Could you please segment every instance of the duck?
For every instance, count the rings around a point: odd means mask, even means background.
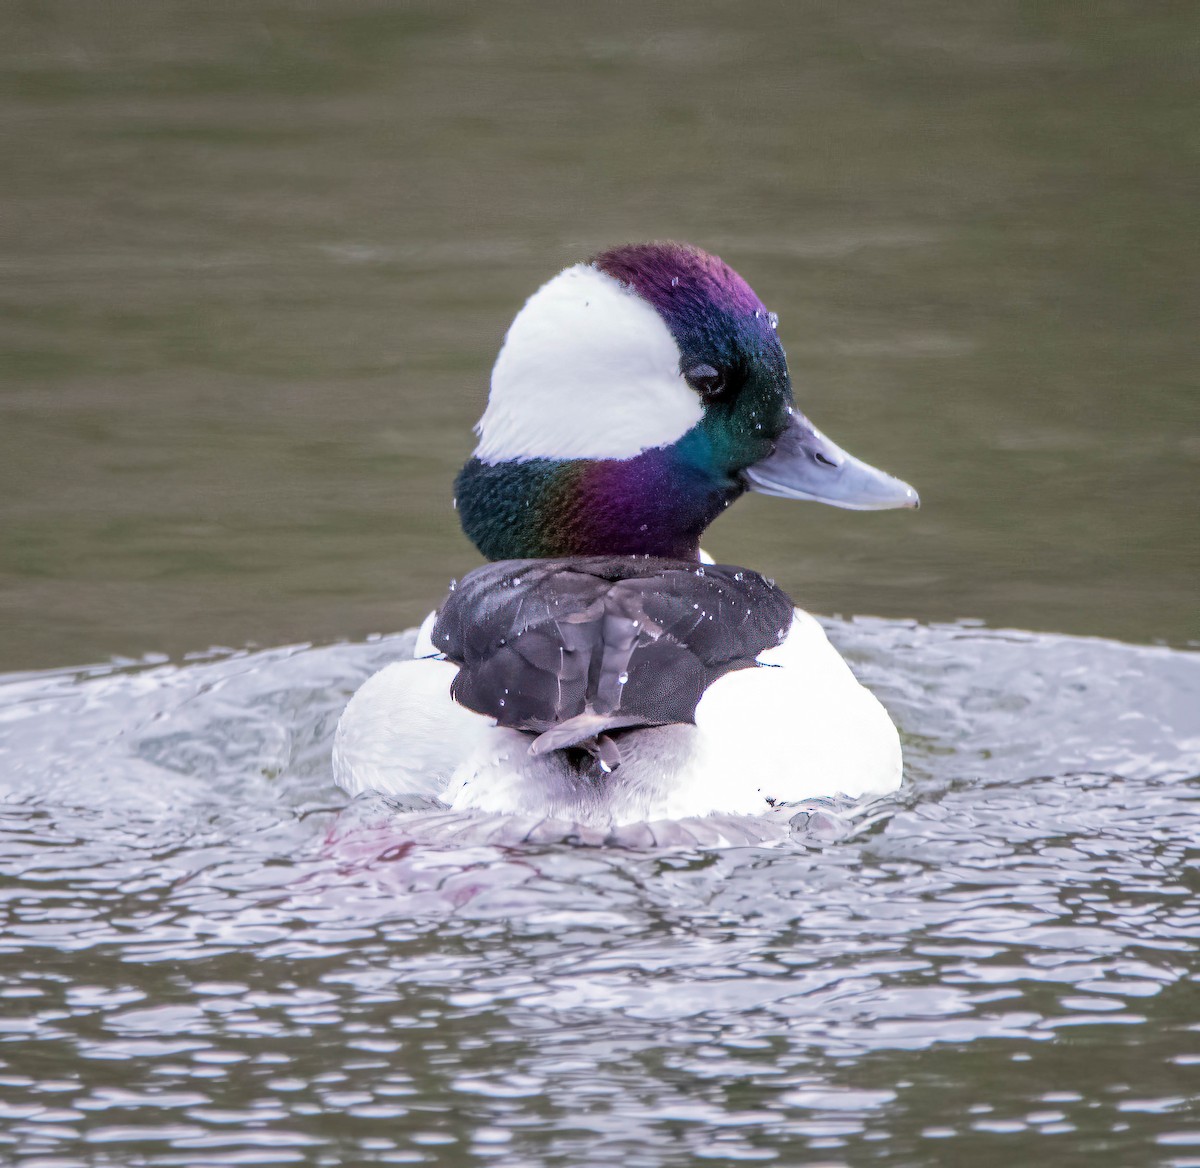
[[[747,567],[714,563],[699,544],[710,523],[748,491],[861,511],[919,506],[913,487],[847,453],[813,425],[797,405],[777,320],[742,277],[717,256],[684,242],[619,245],[566,268],[531,295],[511,323],[496,359],[475,450],[454,481],[455,507],[464,532],[487,562],[456,582],[418,630],[412,658],[393,662],[363,682],[340,717],[333,749],[333,777],[346,792],[428,800],[439,809],[609,828],[717,816],[765,816],[812,799],[884,795],[902,784],[901,743],[892,718],[832,646],[821,625],[771,580]]]

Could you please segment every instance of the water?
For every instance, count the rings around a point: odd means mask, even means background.
[[[1195,500],[1200,490],[1196,263],[1194,6],[1117,0],[1096,11],[994,0],[804,5],[802,12],[719,3],[564,7],[547,3],[388,5],[369,0],[206,3],[49,0],[0,12],[0,158],[6,187],[0,253],[0,670],[72,665],[123,655],[358,637],[417,624],[446,583],[477,564],[449,504],[501,337],[524,297],[560,268],[623,240],[678,236],[724,254],[778,314],[802,409],[844,449],[913,483],[924,502],[919,515],[855,515],[761,498],[742,501],[717,523],[705,545],[718,559],[764,570],[816,612],[905,616],[1184,644],[1200,637]]]
[[[314,0],[303,5],[53,1],[0,12],[0,671],[0,1144],[0,1163],[39,1168],[77,1165],[718,1163],[1200,1165],[1199,852],[1200,639],[1194,161],[1195,8],[1185,5],[1022,6],[1005,3],[583,6]],[[842,446],[914,483],[925,504],[917,515],[853,515],[759,498],[739,502],[704,541],[716,558],[763,570],[815,612],[882,616],[828,621],[832,636],[893,712],[907,739],[905,788],[867,807],[809,804],[774,845],[672,850],[498,844],[417,811],[343,798],[328,780],[332,726],[355,685],[409,644],[402,634],[475,562],[448,501],[501,335],[517,306],[546,276],[604,246],[678,236],[723,253],[776,311],[803,409]]]
[[[0,1161],[27,1164],[443,1163],[664,1165],[741,1159],[785,1163],[1196,1163],[1200,1156],[1200,1030],[1194,1006],[1200,958],[1196,780],[1200,771],[1200,657],[1091,639],[872,620],[830,623],[830,634],[892,708],[907,737],[908,783],[900,795],[860,808],[812,804],[799,813],[791,840],[774,846],[674,851],[488,844],[470,836],[423,839],[419,821],[366,798],[348,808],[329,782],[328,749],[340,705],[362,678],[411,644],[411,637],[7,679],[0,691],[4,778],[0,939]]]

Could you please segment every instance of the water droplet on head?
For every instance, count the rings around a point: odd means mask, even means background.
[[[642,524],[638,526],[640,532],[644,532],[648,531],[648,524]]]
[[[457,586],[457,579],[451,579],[449,586],[449,591],[455,591]]]
[[[737,571],[734,575],[734,579],[739,582],[745,581],[745,574],[741,571]]]
[[[618,675],[618,680],[621,685],[625,685],[629,679],[629,674],[623,671]]]
[[[522,583],[521,577],[513,577],[512,584],[514,587],[518,586]]]
[[[677,287],[679,284],[679,277],[676,276],[672,278],[670,282],[672,287]]]
[[[695,571],[695,575],[699,577],[704,577],[706,574],[703,566],[699,566]]]
[[[777,329],[779,320],[778,314],[774,312],[771,312],[767,314],[769,322],[772,329]]]
[[[761,310],[754,310],[754,317],[756,320],[762,318],[762,314]]]
[[[507,704],[504,698],[500,698],[497,704],[501,707],[503,707]]]

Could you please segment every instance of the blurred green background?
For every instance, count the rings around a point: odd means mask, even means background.
[[[705,540],[715,557],[761,568],[815,612],[953,619],[1185,644],[1200,635],[1197,211],[1196,7],[1190,3],[1029,4],[1012,2],[473,4],[308,0],[302,3],[40,2],[0,10],[0,668],[37,667],[228,645],[353,637],[412,625],[477,557],[459,532],[449,500],[501,337],[524,297],[558,269],[614,242],[675,236],[721,253],[778,313],[801,405],[834,440],[919,487],[921,512],[864,515],[755,497],[737,504]]]

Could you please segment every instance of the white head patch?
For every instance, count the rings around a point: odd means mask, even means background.
[[[679,373],[679,348],[655,309],[619,282],[585,263],[564,270],[531,296],[512,323],[493,370],[488,405],[476,428],[480,440],[474,455],[486,463],[537,458],[628,459],[651,447],[670,445],[700,421],[703,406]]]

